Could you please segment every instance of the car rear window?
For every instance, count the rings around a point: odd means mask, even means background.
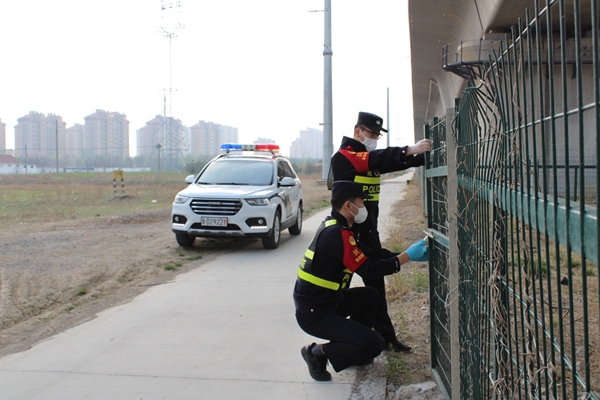
[[[199,178],[196,183],[201,184],[230,185],[256,185],[258,186],[271,185],[273,177],[273,164],[269,162],[233,160],[219,160],[208,165]]]

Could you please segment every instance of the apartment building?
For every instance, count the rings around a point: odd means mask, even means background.
[[[173,117],[166,117],[158,114],[156,117],[146,123],[146,125],[136,131],[137,141],[137,155],[141,156],[152,157],[156,152],[159,144],[164,155],[167,154],[179,155],[188,153],[187,137],[187,133],[185,128],[180,120]]]
[[[126,115],[116,112],[109,112],[97,109],[96,112],[85,117],[85,131],[83,147],[88,155],[100,155],[124,159],[129,157],[129,122]]]
[[[85,127],[84,125],[78,123],[66,129],[66,143],[65,154],[69,156],[76,157],[83,155],[84,151]]]
[[[308,129],[300,131],[300,137],[293,141],[290,147],[290,158],[303,159],[316,159],[314,160],[322,159],[323,149],[323,133],[321,130],[310,128],[306,128]]]
[[[5,153],[6,149],[6,124],[2,122],[1,118],[0,121],[0,154]]]
[[[15,127],[15,155],[17,158],[36,157],[56,157],[57,153],[57,144],[59,150],[65,148],[66,142],[65,133],[66,123],[62,121],[62,117],[54,114],[45,115],[39,112],[31,111],[29,114],[18,119],[18,123]]]
[[[189,129],[190,137],[190,152],[192,156],[203,155],[208,155],[213,156],[218,154],[220,150],[220,145],[224,143],[238,143],[238,128],[204,121],[201,120]]]

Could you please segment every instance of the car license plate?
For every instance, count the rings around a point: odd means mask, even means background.
[[[202,218],[201,219],[201,224],[204,226],[211,226],[226,227],[228,224],[227,218],[214,218],[204,217]]]

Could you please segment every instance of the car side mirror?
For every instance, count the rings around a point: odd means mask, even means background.
[[[283,177],[279,183],[279,186],[291,187],[296,185],[296,180],[290,177],[284,177],[284,179]]]
[[[194,182],[195,176],[196,175],[189,175],[185,178],[185,182],[188,184],[190,184]]]

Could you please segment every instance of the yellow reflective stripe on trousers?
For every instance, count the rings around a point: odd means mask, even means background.
[[[336,291],[338,290],[340,286],[339,283],[334,282],[323,279],[308,273],[299,268],[298,271],[298,277],[303,280],[313,284],[317,286]]]

